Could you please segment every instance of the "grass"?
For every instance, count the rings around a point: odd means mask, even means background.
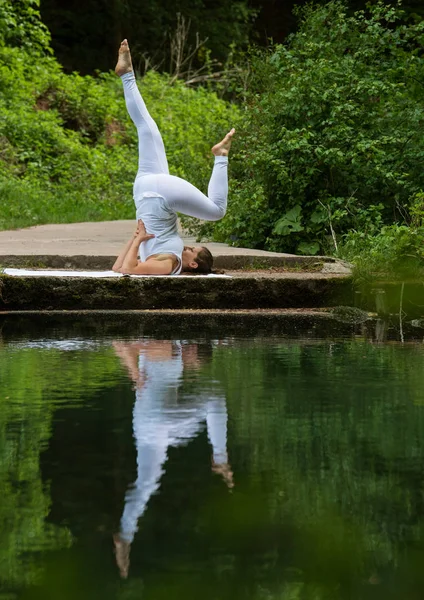
[[[114,202],[101,199],[97,202],[89,195],[84,196],[83,192],[79,190],[72,191],[65,188],[61,191],[57,189],[50,190],[41,186],[35,187],[24,181],[13,180],[0,182],[0,201],[2,208],[0,215],[0,230],[8,230],[52,223],[69,223],[124,219],[134,218],[134,211],[132,198],[128,197],[125,202],[117,200]]]

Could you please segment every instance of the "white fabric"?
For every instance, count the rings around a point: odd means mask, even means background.
[[[210,398],[207,403],[206,408],[206,418],[208,437],[213,450],[213,459],[215,464],[224,464],[228,462],[227,443],[227,412],[225,398],[219,397],[214,399]]]
[[[188,182],[178,177],[170,175],[164,146],[159,129],[149,113],[138,89],[134,75],[131,71],[121,77],[123,84],[127,110],[137,129],[139,144],[139,159],[138,170],[133,189],[137,219],[142,218],[148,233],[155,234],[155,238],[142,243],[140,247],[140,257],[142,261],[155,254],[163,253],[176,255],[180,262],[174,273],[179,273],[181,269],[183,242],[178,233],[177,224],[177,212],[204,220],[214,221],[222,218],[226,213],[228,190],[228,157],[222,156],[216,157],[208,188],[208,197]]]
[[[169,275],[126,275],[112,271],[82,271],[60,270],[34,270],[26,269],[6,268],[2,271],[8,275],[22,277],[28,276],[35,277],[78,277],[89,278],[132,277],[136,278],[143,277],[169,277]],[[231,276],[220,274],[210,274],[206,275],[195,275],[195,277],[229,277]],[[181,277],[192,278],[192,275],[178,275]]]
[[[177,219],[177,215],[167,207],[164,199],[160,197],[145,197],[135,201],[136,205],[136,218],[143,220],[147,233],[152,233],[156,236],[140,244],[139,249],[139,254],[140,260],[144,262],[150,256],[156,254],[174,254],[178,259],[178,264],[172,274],[180,274],[182,267],[182,253],[184,248],[184,244],[178,232]]]
[[[25,348],[51,350],[57,350],[65,352],[68,351],[95,350],[99,348],[101,342],[97,341],[77,338],[71,339],[70,338],[58,340],[59,339],[44,339],[42,340],[31,340],[20,342],[12,342],[13,348]]]
[[[197,394],[191,398],[186,396],[179,403],[178,392],[183,373],[183,364],[180,344],[175,347],[176,355],[167,360],[157,361],[150,360],[141,352],[139,360],[139,368],[143,381],[142,387],[136,391],[136,400],[133,412],[133,428],[137,453],[137,479],[126,495],[125,505],[121,521],[121,537],[130,543],[134,539],[138,520],[142,515],[150,498],[159,488],[169,447],[184,446],[202,430],[206,421],[209,440],[212,446],[213,458],[216,464],[227,463],[227,413],[225,397]]]

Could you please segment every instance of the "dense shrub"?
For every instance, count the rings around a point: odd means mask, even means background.
[[[424,80],[424,60],[422,50],[424,23],[410,24],[402,22],[400,13],[393,7],[378,4],[349,16],[343,4],[336,0],[324,6],[305,8],[299,30],[285,46],[279,45],[266,53],[253,52],[251,59],[251,74],[242,127],[242,148],[233,164],[236,178],[232,191],[232,200],[227,218],[216,225],[215,232],[217,239],[274,250],[304,253],[328,252],[338,246],[343,235],[353,228],[360,231],[381,220],[382,225],[405,220],[412,197],[424,188],[424,138],[423,134],[424,110],[422,87]]]
[[[40,0],[0,0],[0,46],[9,45],[7,46],[19,47],[33,54],[37,54],[50,53],[50,35],[48,29],[41,21],[39,11]]]
[[[363,231],[352,230],[346,234],[340,251],[342,256],[354,264],[354,274],[358,282],[365,283],[373,278],[396,280],[414,279],[423,275],[424,271],[424,194],[418,193],[409,209],[411,217],[409,224],[402,224],[382,225],[380,218],[371,227]]]
[[[0,185],[0,229],[50,222],[64,222],[128,218],[133,218],[132,186],[138,161],[136,131],[126,112],[121,83],[114,74],[101,74],[95,78],[77,74],[65,75],[45,44],[47,35],[42,25],[36,26],[36,12],[31,12],[32,28],[34,44],[30,44],[30,38],[21,43],[19,35],[5,37],[2,22],[13,19],[18,6],[33,10],[34,1],[14,4],[7,2],[0,6]],[[178,82],[171,86],[168,76],[150,72],[140,83],[145,100],[163,135],[172,173],[186,178],[205,190],[211,166],[210,147],[227,129],[236,116],[237,110],[203,89],[193,90]]]

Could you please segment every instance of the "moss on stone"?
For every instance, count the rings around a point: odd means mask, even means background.
[[[138,279],[132,278],[104,279],[53,277],[13,277],[2,274],[0,278],[0,307],[4,310],[21,310],[64,309],[68,310],[97,309],[112,310],[127,309],[177,309],[186,308],[231,309],[244,308],[248,309],[263,308],[308,308],[352,304],[352,287],[350,278],[331,277],[316,279],[245,277],[223,279],[207,278],[154,278]]]

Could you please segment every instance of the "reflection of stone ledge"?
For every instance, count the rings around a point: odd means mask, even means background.
[[[142,278],[92,279],[56,277],[13,277],[0,274],[0,310],[87,310],[102,309],[106,310],[127,309],[238,309],[285,308],[308,308],[352,304],[352,286],[350,277],[305,272],[258,275],[253,273],[239,274],[230,278],[202,278],[198,277],[182,278],[177,277],[161,278],[150,277]]]
[[[322,342],[323,338],[333,338],[352,334],[354,330],[351,324],[337,322],[330,313],[320,309],[220,310],[192,310],[143,310],[109,311],[16,311],[5,313],[0,312],[0,342],[11,339],[15,342],[20,340],[45,341],[49,339],[75,339],[76,331],[84,331],[85,336],[96,339],[106,336],[117,337],[151,336],[157,339],[194,339],[199,337],[226,338],[233,336],[242,337],[246,335],[262,336],[261,343],[272,342],[272,335],[282,335],[297,339],[295,343],[309,345]]]

